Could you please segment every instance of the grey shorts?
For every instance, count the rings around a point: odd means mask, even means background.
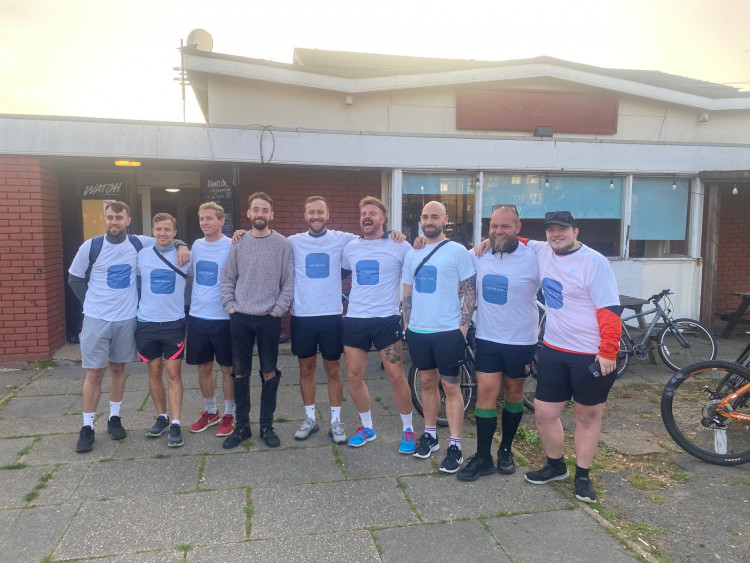
[[[134,336],[137,324],[136,318],[112,322],[85,316],[80,336],[80,344],[82,360],[82,368],[87,369],[100,369],[108,366],[108,362],[119,363],[133,362],[137,360],[136,346]]]

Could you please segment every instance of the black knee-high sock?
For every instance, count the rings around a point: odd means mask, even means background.
[[[497,409],[481,409],[477,408],[475,411],[477,430],[477,455],[485,459],[492,459],[491,448],[492,440],[497,427]]]
[[[500,447],[502,449],[510,449],[518,428],[522,419],[523,411],[523,403],[506,403],[501,415],[502,433],[502,437]]]

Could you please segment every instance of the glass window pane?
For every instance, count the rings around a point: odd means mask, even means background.
[[[671,255],[685,255],[687,251],[687,230],[689,199],[689,181],[684,179],[660,178],[633,178],[630,257],[659,257]]]
[[[426,203],[436,200],[442,202],[447,209],[448,221],[444,233],[453,240],[462,244],[469,248],[474,245],[473,234],[475,183],[474,174],[432,174],[404,173],[403,178],[402,213],[402,228],[410,241],[421,235],[420,218],[422,209]]]

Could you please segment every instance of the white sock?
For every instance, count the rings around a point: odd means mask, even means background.
[[[173,419],[172,422],[172,424],[180,425],[180,420],[178,419]]]
[[[112,418],[114,416],[119,416],[122,403],[122,401],[118,402],[109,401],[110,411],[109,418]]]
[[[92,412],[88,413],[84,412],[83,415],[83,425],[91,427],[93,429],[94,425],[94,421],[96,413]]]
[[[363,413],[359,413],[361,421],[362,426],[369,429],[373,429],[373,424],[372,419],[371,410],[366,411],[368,412]]]
[[[413,430],[412,413],[408,413],[410,414],[400,414],[402,422],[403,430],[404,431],[409,430]]]
[[[233,400],[226,400],[224,401],[225,405],[225,415],[230,415],[234,416],[235,412],[235,401]]]
[[[216,404],[216,400],[215,396],[208,398],[204,398],[204,410],[210,414],[215,414],[218,412]]]
[[[340,415],[341,407],[339,406],[331,406],[331,422],[340,421]]]
[[[429,434],[432,438],[437,438],[436,429],[436,427],[429,426],[425,426],[425,433]]]
[[[452,436],[450,438],[450,442],[449,446],[453,445],[457,446],[460,451],[462,449],[461,444],[462,441],[460,437],[456,437]]]
[[[169,418],[167,413],[159,413],[158,416],[161,416],[167,419],[168,422],[169,420]]]
[[[311,419],[314,421],[316,420],[315,405],[316,404],[311,404],[313,405],[305,405],[305,409],[306,417]]]

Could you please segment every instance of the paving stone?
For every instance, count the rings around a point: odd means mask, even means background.
[[[113,457],[118,446],[118,442],[111,440],[105,429],[97,425],[93,450],[89,452],[79,453],[74,450],[78,439],[78,432],[71,434],[44,436],[33,446],[30,452],[21,457],[18,461],[31,465],[37,465],[51,462],[60,463],[87,463]]]
[[[82,425],[82,420],[80,415],[76,416],[72,415],[59,415],[61,416],[39,417],[26,417],[22,418],[14,417],[0,419],[0,437],[21,437],[36,436],[44,434],[50,434],[78,433]]]
[[[218,491],[121,499],[102,501],[95,500],[84,502],[59,544],[54,558],[65,559],[131,553],[137,549],[144,550],[166,548],[170,549],[183,544],[200,545],[244,540],[246,495],[244,490],[234,491]],[[211,526],[206,523],[221,521],[222,526]],[[127,514],[126,526],[123,518]]]
[[[477,520],[463,521],[385,529],[375,531],[376,540],[381,549],[381,559],[384,563],[404,561],[408,557],[407,553],[424,561],[439,561],[448,559],[453,562],[502,561],[511,561],[497,544],[492,536],[488,534],[481,522]]]
[[[146,424],[135,424],[141,420],[127,420],[128,438],[120,442],[113,458],[120,459],[145,458],[183,456],[198,456],[204,453],[218,453],[222,451],[221,446],[223,438],[217,437],[209,430],[198,434],[190,433],[186,425],[182,426],[183,447],[168,447],[167,429],[158,437],[146,437],[147,428],[154,424],[154,416],[152,412],[149,416],[145,416]],[[186,422],[193,423],[190,419]]]
[[[28,446],[33,443],[33,438],[19,438],[15,439],[6,439],[0,440],[0,467],[13,464],[19,456],[19,452]]]
[[[287,536],[292,529],[297,534],[317,532],[356,530],[368,526],[391,526],[416,522],[417,518],[411,510],[395,480],[389,478],[368,480],[287,486],[258,487],[252,490],[251,497],[254,509],[252,524],[251,539],[277,538]]]
[[[8,402],[0,412],[0,416],[6,419],[12,417],[22,418],[27,417],[43,418],[47,417],[63,415],[75,410],[75,406],[80,404],[80,395],[52,395],[50,396],[15,397]]]
[[[52,471],[54,466],[46,466],[28,467],[20,469],[10,469],[0,471],[0,478],[3,484],[0,488],[0,508],[23,508],[26,504],[25,496],[29,493],[32,492],[42,476]]]
[[[129,553],[117,556],[97,558],[95,559],[82,559],[76,560],[76,563],[179,563],[184,561],[183,557],[184,553],[182,550],[170,549],[161,549],[135,553]]]
[[[80,464],[68,464],[60,466],[54,472],[53,478],[49,480],[46,487],[38,491],[38,497],[34,499],[32,504],[36,506],[64,504],[71,502],[75,493],[78,488],[81,481],[95,461],[88,465]]]
[[[624,551],[620,544],[582,510],[560,510],[547,512],[485,519],[491,532],[509,557],[514,561],[534,562],[569,561],[599,563],[604,560],[608,562],[627,562],[638,561],[635,557]]]
[[[479,479],[473,482],[462,482],[457,480],[456,476],[442,473],[425,476],[403,477],[409,495],[426,521],[439,521],[483,515],[491,515],[506,511],[526,512],[566,507],[570,505],[552,487],[534,486],[524,482],[521,472],[517,471],[514,475],[507,476],[496,473]]]
[[[349,561],[364,563],[381,561],[377,549],[368,532],[360,532],[323,534],[312,536],[293,537],[200,547],[188,553],[187,563],[212,563],[216,561],[261,561],[269,563],[307,563],[313,561],[317,563]]]
[[[204,472],[205,482],[199,486],[207,488],[227,488],[281,484],[290,484],[343,480],[344,475],[336,463],[331,447],[322,447],[318,448],[303,448],[292,451],[272,450],[248,453],[208,456]]]
[[[78,507],[77,503],[64,505],[30,508],[18,511],[16,517],[7,533],[3,534],[0,544],[0,558],[4,561],[14,562],[27,561],[39,561],[50,555],[69,524]]]
[[[79,378],[68,377],[60,377],[54,374],[54,370],[45,375],[40,378],[33,381],[22,389],[18,391],[17,396],[32,396],[55,395],[80,395],[85,377],[84,371],[78,368]]]

